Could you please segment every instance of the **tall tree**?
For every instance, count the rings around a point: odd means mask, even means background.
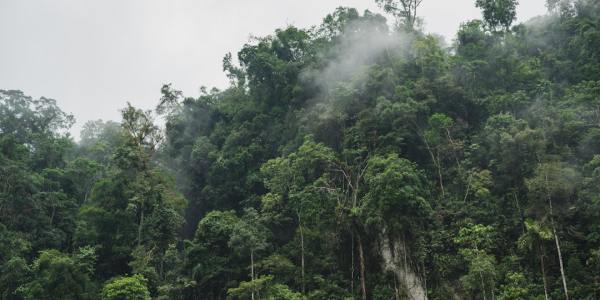
[[[251,283],[253,284],[256,279],[255,266],[255,259],[258,252],[264,250],[267,246],[266,228],[261,224],[260,217],[255,209],[245,209],[245,213],[238,223],[234,227],[229,243],[230,246],[240,252],[245,254],[249,254],[250,262],[250,269]],[[257,292],[254,287],[252,288],[251,297],[254,300]]]
[[[476,0],[475,5],[482,10],[484,20],[489,29],[493,31],[500,29],[507,31],[509,30],[512,23],[516,18],[516,8],[518,4],[518,0]]]
[[[541,163],[536,170],[535,176],[527,181],[528,188],[533,201],[533,210],[542,221],[549,223],[554,239],[559,262],[560,271],[565,298],[569,300],[569,293],[564,265],[563,255],[559,235],[560,218],[562,217],[560,213],[571,201],[577,187],[577,184],[580,180],[579,174],[572,168],[565,164],[560,162]]]
[[[383,8],[385,12],[392,14],[397,19],[398,25],[408,30],[414,30],[418,19],[417,15],[417,11],[418,7],[422,4],[423,0],[374,0],[378,5]]]

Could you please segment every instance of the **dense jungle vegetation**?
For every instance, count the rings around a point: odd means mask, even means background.
[[[548,14],[514,25],[517,0],[476,0],[483,18],[462,24],[454,41],[447,45],[439,37],[423,33],[417,9],[422,0],[377,0],[387,16],[342,7],[325,17],[322,24],[308,29],[288,27],[247,43],[236,56],[227,53],[222,65],[232,84],[225,90],[203,89],[199,97],[188,97],[171,85],[163,85],[156,110],[145,111],[126,104],[120,122],[91,121],[85,125],[78,143],[67,133],[74,120],[51,99],[30,97],[17,90],[0,90],[0,299],[600,299],[600,0],[548,1]],[[163,117],[164,129],[155,124]]]

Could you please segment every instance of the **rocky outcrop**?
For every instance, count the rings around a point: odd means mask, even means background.
[[[410,256],[405,246],[403,241],[399,240],[392,241],[390,238],[384,235],[381,239],[380,249],[383,262],[383,267],[386,271],[393,272],[397,281],[399,286],[404,287],[398,290],[400,299],[406,298],[412,300],[424,300],[428,299],[427,294],[422,281],[418,274],[411,269],[409,261],[410,260]]]

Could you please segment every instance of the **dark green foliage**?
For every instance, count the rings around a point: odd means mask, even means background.
[[[483,18],[487,25],[492,31],[496,31],[499,27],[505,30],[508,30],[511,24],[516,18],[516,7],[519,1],[515,0],[476,0],[476,6],[482,9],[483,14]]]
[[[93,248],[92,247],[80,248],[74,255],[67,255],[56,250],[47,250],[40,252],[39,256],[35,259],[29,269],[32,280],[19,287],[16,292],[22,295],[24,299],[96,299],[96,289],[91,279],[93,275],[96,257]]]

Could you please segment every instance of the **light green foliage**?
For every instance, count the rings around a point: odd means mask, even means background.
[[[44,135],[48,135],[59,136],[61,131],[68,128],[73,124],[74,120],[73,116],[62,111],[56,104],[56,100],[43,97],[37,99],[27,96],[20,91],[12,90],[6,91],[0,89],[0,132],[2,136],[11,135],[15,137],[19,143],[28,140],[44,138]]]
[[[446,63],[447,58],[442,47],[440,45],[441,41],[437,38],[432,36],[426,36],[416,40],[413,46],[416,53],[414,59],[414,63],[419,67],[421,75],[424,77],[432,80],[438,77],[445,72],[448,65]]]
[[[468,272],[460,278],[460,281],[466,290],[471,299],[480,299],[486,297],[490,297],[492,292],[495,288],[496,276],[496,262],[493,256],[490,255],[478,250],[468,251],[462,253],[468,257]]]
[[[527,282],[525,276],[521,273],[508,273],[507,276],[507,284],[500,287],[500,294],[498,295],[498,299],[506,300],[511,299],[523,299],[530,295],[530,291],[527,286]]]
[[[365,223],[379,226],[379,230],[386,226],[390,232],[416,235],[425,226],[431,212],[431,207],[425,197],[424,179],[422,174],[413,163],[394,154],[386,156],[375,156],[369,159],[365,179],[368,191],[360,205],[361,214],[365,219]]]
[[[323,202],[329,201],[327,186],[330,169],[334,167],[336,159],[332,150],[322,144],[315,142],[312,137],[306,137],[303,144],[299,147],[298,151],[291,154],[285,158],[278,158],[270,160],[261,167],[261,172],[265,180],[265,185],[271,191],[263,197],[263,209],[270,212],[279,208],[274,205],[283,200],[282,204],[294,210],[296,218],[300,218],[304,224],[316,224],[328,211],[323,209],[323,205],[332,205]]]
[[[266,230],[261,223],[259,214],[253,209],[246,209],[244,215],[233,228],[229,242],[228,241],[229,246],[243,253],[257,252],[265,249],[267,245],[266,236]]]
[[[228,245],[243,256],[250,258],[250,276],[251,280],[249,284],[249,288],[252,294],[258,293],[266,278],[257,278],[255,267],[255,261],[259,256],[261,251],[264,251],[268,245],[267,242],[267,229],[264,227],[256,210],[248,207],[238,222],[234,225]]]
[[[458,233],[457,237],[454,239],[455,243],[460,244],[470,249],[476,249],[485,251],[491,249],[494,245],[494,230],[492,226],[487,226],[480,224],[469,224],[466,226],[461,228]]]
[[[262,299],[273,300],[298,300],[307,299],[300,294],[300,293],[292,291],[288,286],[281,284],[275,284],[272,282],[274,277],[266,275],[256,279],[254,282],[241,282],[239,286],[235,288],[232,288],[227,291],[228,299],[246,299],[250,298],[251,290],[259,291]]]
[[[534,220],[529,219],[525,221],[526,233],[519,238],[518,245],[519,249],[527,249],[531,250],[535,248],[535,244],[540,242],[547,241],[552,239],[552,233],[550,228],[544,227]]]
[[[102,300],[147,300],[152,299],[146,285],[146,279],[141,275],[137,274],[129,277],[118,277],[105,284],[102,290]]]
[[[468,291],[471,297],[475,298],[479,297],[484,298],[493,293],[494,286],[496,281],[496,262],[495,257],[489,254],[496,245],[494,237],[495,233],[493,227],[479,224],[469,224],[461,228],[454,242],[462,246],[459,252],[465,259],[468,263],[468,273],[460,279],[463,285]]]
[[[269,283],[273,280],[273,276],[262,276],[254,280],[247,282],[241,282],[239,286],[235,288],[232,288],[227,291],[228,296],[233,299],[249,299],[253,291],[254,293],[264,291],[268,287]]]

